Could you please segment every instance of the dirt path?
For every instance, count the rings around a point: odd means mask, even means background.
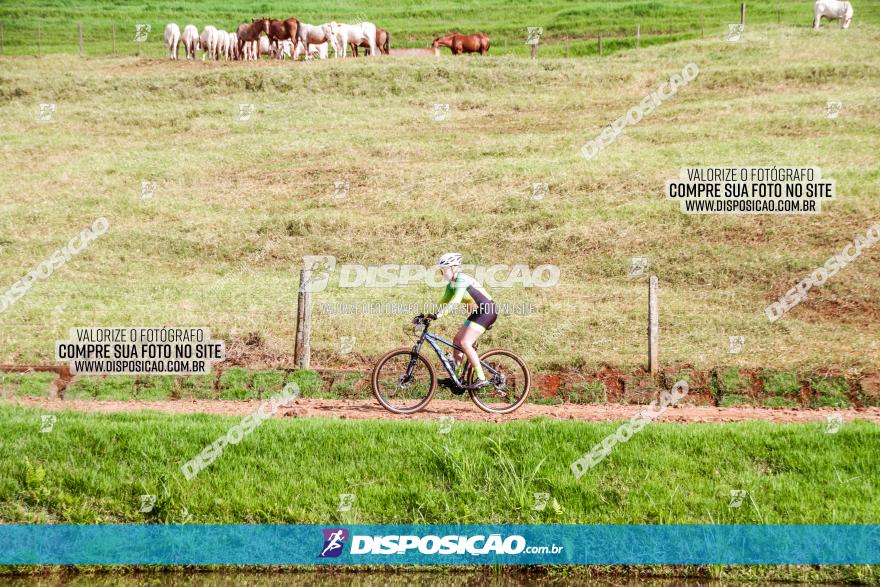
[[[372,400],[337,400],[300,398],[280,409],[277,415],[285,417],[334,417],[344,419],[435,419],[441,416],[452,416],[459,421],[502,421],[514,419],[528,419],[540,416],[563,420],[604,421],[625,420],[637,414],[645,406],[612,404],[608,405],[582,405],[570,404],[554,406],[527,404],[511,415],[497,416],[482,412],[471,402],[450,400],[434,400],[424,412],[410,416],[400,416],[389,413]],[[259,405],[257,401],[191,400],[138,401],[70,400],[28,397],[10,399],[3,402],[28,407],[50,410],[71,410],[102,413],[147,410],[152,410],[164,413],[202,413],[222,415],[245,415],[255,410]],[[859,419],[880,423],[880,408],[850,409],[790,409],[751,407],[735,407],[723,408],[700,406],[670,407],[659,420],[675,422],[733,422],[751,420],[761,420],[773,422],[797,422],[824,421],[830,414],[840,414],[844,421]]]

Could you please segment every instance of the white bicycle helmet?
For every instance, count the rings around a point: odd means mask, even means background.
[[[446,253],[441,256],[438,263],[438,267],[452,267],[461,266],[462,262],[462,255],[459,253]]]

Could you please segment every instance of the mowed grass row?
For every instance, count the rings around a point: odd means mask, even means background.
[[[880,218],[878,187],[880,57],[875,50],[880,28],[865,26],[846,31],[767,26],[741,45],[708,39],[623,53],[601,60],[524,59],[358,60],[228,67],[131,59],[3,58],[0,75],[0,283],[4,290],[100,216],[107,216],[111,230],[0,315],[0,361],[36,362],[54,359],[54,343],[73,326],[180,325],[209,326],[246,365],[291,363],[298,270],[303,255],[333,255],[339,263],[433,265],[441,252],[459,249],[470,264],[557,264],[562,278],[555,288],[489,288],[498,303],[531,305],[527,316],[502,316],[482,346],[513,347],[536,368],[636,366],[645,363],[646,281],[628,277],[631,257],[646,256],[661,285],[662,363],[813,369],[828,366],[870,369],[880,363],[876,301],[880,296],[880,251],[869,250],[781,320],[771,325],[762,310]],[[695,165],[816,166],[837,182],[838,199],[814,217],[685,216],[663,196],[664,182]],[[312,355],[317,366],[363,364],[408,341],[401,330],[410,315],[338,315],[321,304],[417,303],[437,301],[441,292],[420,282],[392,288],[339,288],[338,272],[315,297]],[[700,75],[590,162],[579,156],[580,147],[690,61],[699,65]],[[57,104],[52,123],[36,122],[39,103]],[[728,336],[746,336],[742,354],[728,355]],[[824,116],[829,99],[844,105],[837,120]],[[143,180],[157,182],[152,199],[139,198]],[[449,104],[448,120],[434,121],[434,104]],[[346,199],[333,197],[336,181],[350,182]],[[436,330],[449,335],[461,319],[449,317]],[[255,105],[250,121],[238,121],[240,104]],[[533,199],[533,183],[549,184],[545,198]],[[342,337],[354,337],[353,353],[343,354]]]
[[[822,424],[780,425],[758,422],[718,425],[651,424],[577,481],[569,465],[616,429],[618,424],[581,423],[544,419],[500,424],[456,423],[444,435],[438,422],[345,421],[324,419],[270,419],[237,445],[229,445],[217,460],[188,483],[179,467],[241,420],[207,415],[166,416],[147,412],[107,415],[59,412],[50,432],[42,432],[41,412],[5,405],[0,410],[0,463],[0,521],[32,523],[188,522],[193,523],[681,523],[876,523],[880,512],[876,483],[879,472],[880,427],[862,422],[847,423],[835,434],[825,434]],[[535,492],[550,492],[550,501],[544,511],[535,511]],[[140,514],[141,495],[157,495],[154,510]],[[747,490],[749,495],[740,507],[731,507],[731,490]],[[340,494],[356,495],[352,511],[339,512]]]
[[[594,0],[573,5],[562,0],[550,0],[537,5],[504,0],[479,0],[465,4],[447,1],[413,2],[381,2],[326,0],[272,3],[243,0],[224,3],[211,0],[181,4],[164,0],[147,5],[122,1],[111,6],[90,0],[73,5],[59,0],[52,0],[35,5],[0,5],[4,54],[39,55],[78,52],[78,23],[82,23],[85,55],[163,55],[163,29],[168,22],[175,22],[181,27],[193,23],[200,29],[209,24],[233,32],[239,24],[260,17],[285,18],[294,16],[307,23],[371,21],[390,32],[393,47],[424,47],[437,35],[454,30],[489,33],[493,43],[492,53],[527,55],[526,40],[529,26],[544,28],[542,54],[549,56],[579,56],[597,53],[596,36],[601,32],[606,36],[605,52],[634,47],[636,26],[641,27],[642,46],[702,35],[717,36],[726,33],[728,24],[740,22],[740,2],[733,0],[707,0],[695,3],[678,0]],[[804,28],[812,23],[812,4],[796,0],[784,0],[771,3],[751,3],[748,10],[748,25],[775,23]],[[880,23],[880,3],[865,0],[856,6],[855,25]],[[136,25],[150,24],[151,31],[144,42],[134,42]]]

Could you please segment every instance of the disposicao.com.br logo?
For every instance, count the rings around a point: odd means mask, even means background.
[[[549,546],[528,546],[524,537],[520,535],[511,535],[504,537],[500,534],[478,534],[473,536],[461,535],[428,535],[424,536],[410,535],[391,535],[379,536],[355,535],[351,536],[350,555],[402,555],[411,554],[434,555],[463,555],[468,554],[473,556],[488,555],[551,554],[560,554],[564,547],[553,544]],[[320,557],[336,557],[341,553],[349,533],[342,528],[324,529],[324,546]]]

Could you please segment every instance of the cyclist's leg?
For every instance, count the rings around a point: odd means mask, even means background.
[[[463,333],[458,344],[463,349],[468,361],[473,368],[477,379],[486,379],[479,362],[478,354],[473,346],[476,341],[485,330],[480,325],[467,321],[462,328]]]
[[[457,346],[462,348],[462,342],[468,330],[468,323],[466,320],[453,339],[453,343]],[[456,375],[460,377],[462,368],[464,354],[457,350],[453,350],[453,357],[458,368]]]
[[[497,315],[494,311],[483,313],[476,312],[470,315],[464,326],[465,332],[461,338],[460,345],[467,356],[470,363],[473,367],[477,379],[482,381],[486,379],[476,351],[473,346],[481,335],[495,322]]]

